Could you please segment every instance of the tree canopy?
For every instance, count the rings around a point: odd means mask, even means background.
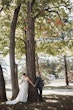
[[[73,29],[72,28],[72,21],[70,26],[69,23],[70,22],[66,22],[68,19],[70,5],[71,5],[69,0],[52,0],[46,1],[48,0],[42,0],[35,1],[37,0],[32,0],[33,6],[33,10],[31,14],[35,20],[35,39],[37,42],[37,39],[41,39],[40,48],[41,52],[42,50],[47,52],[49,47],[49,53],[53,54],[55,54],[59,47],[61,48],[59,50],[62,48],[61,46],[63,45],[63,48],[66,44],[67,43],[62,43],[62,41],[61,41],[57,43],[49,43],[48,44],[48,39],[52,37],[53,39],[55,38],[59,39],[59,37],[62,37],[62,32],[64,31],[65,35],[67,33],[68,38],[70,34],[68,34],[69,30]],[[13,0],[2,0],[0,3],[0,29],[1,27],[0,34],[0,40],[1,42],[0,47],[0,51],[3,50],[4,55],[8,54],[9,50],[9,38],[10,26],[12,18],[13,12],[16,6],[20,4],[21,4],[21,9],[19,14],[18,23],[17,21],[16,36],[16,55],[18,58],[23,55],[24,55],[25,51],[25,43],[26,37],[25,32],[27,28],[27,5],[28,0],[20,0],[22,1],[17,0],[11,1]],[[43,44],[42,39],[44,39],[42,38],[47,39],[47,40],[46,44],[45,41]],[[72,43],[70,43],[69,41],[70,46],[69,46],[70,48]],[[47,47],[46,50],[45,50],[45,46]],[[55,48],[52,47],[55,46]],[[61,51],[57,52],[59,53]],[[68,43],[67,40],[66,42]],[[53,53],[51,52],[53,51]],[[53,50],[54,49],[54,52]]]

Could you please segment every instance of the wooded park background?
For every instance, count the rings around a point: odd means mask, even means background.
[[[43,72],[43,76],[45,79],[45,75],[48,74],[53,74],[57,77],[59,76],[58,73],[62,73],[63,71],[65,78],[67,87],[69,85],[68,74],[69,73],[73,71],[72,65],[73,67],[73,61],[72,57],[73,53],[72,54],[73,48],[73,15],[72,17],[73,9],[73,4],[68,0],[24,0],[26,1],[22,0],[1,0],[0,3],[0,52],[2,60],[0,61],[3,62],[3,58],[7,55],[9,55],[10,67],[11,80],[12,88],[12,99],[14,99],[17,95],[19,90],[18,79],[18,75],[25,71],[27,74],[31,79],[33,83],[35,82],[36,74],[39,71]],[[5,101],[7,100],[6,96],[5,85],[2,67],[2,63],[1,62],[0,70],[0,82],[1,80],[0,87],[1,88],[0,95],[0,102]],[[51,54],[55,59],[55,56],[57,56],[62,59],[62,63],[60,59],[59,62],[60,62],[59,65],[55,62],[49,63],[49,60],[46,61],[46,63],[39,63],[40,61],[40,54],[42,57],[43,53],[44,55],[48,55],[49,58]],[[37,101],[37,94],[34,88],[30,87],[29,88],[29,101]],[[18,65],[20,65],[16,63],[17,59],[19,62],[25,55],[26,61],[26,68],[21,71],[18,70]]]

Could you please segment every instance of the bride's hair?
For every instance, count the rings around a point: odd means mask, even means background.
[[[23,75],[26,75],[26,73],[23,73]]]

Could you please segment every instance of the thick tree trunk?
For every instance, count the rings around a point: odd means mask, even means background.
[[[28,22],[27,26],[28,24],[27,33],[27,39],[26,43],[27,47],[26,62],[28,63],[26,63],[27,65],[27,73],[30,78],[34,84],[35,82],[36,72],[35,59],[35,46],[34,33],[34,20],[31,13],[32,13],[32,3],[30,2],[28,2],[27,7],[28,12],[27,13],[27,24]],[[37,92],[35,88],[30,85],[29,88],[28,100],[31,101],[36,101],[37,99]]]
[[[16,71],[15,64],[15,33],[17,21],[18,16],[20,8],[20,6],[19,6],[15,9],[13,18],[11,26],[10,37],[10,65],[11,73],[12,87],[12,99],[16,97],[18,93],[19,89],[18,84]]]
[[[1,65],[0,66],[0,102],[6,101],[7,100],[5,88],[5,81],[4,80],[3,73]]]
[[[38,56],[36,53],[36,72],[39,72],[40,71],[39,68]]]
[[[68,78],[67,66],[66,56],[64,56],[64,60],[65,66],[65,73],[66,83],[67,87],[69,85]]]

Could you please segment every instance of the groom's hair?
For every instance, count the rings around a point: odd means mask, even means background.
[[[26,73],[23,73],[23,75],[26,75]]]

